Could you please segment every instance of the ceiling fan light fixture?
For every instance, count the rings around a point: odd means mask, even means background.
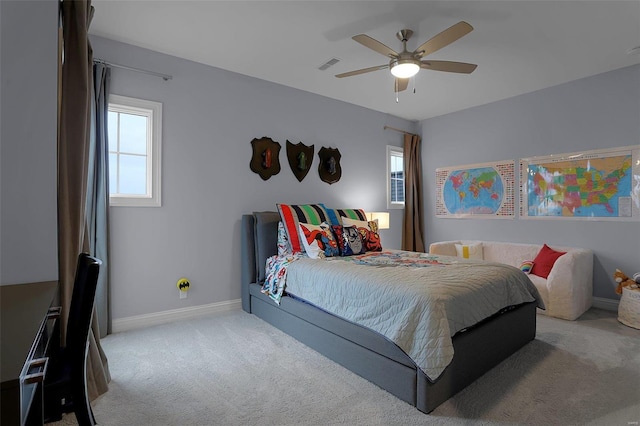
[[[417,74],[420,69],[420,62],[412,59],[410,60],[404,60],[395,62],[391,66],[391,73],[397,78],[408,78],[412,77]]]

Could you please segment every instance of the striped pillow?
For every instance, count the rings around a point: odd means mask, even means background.
[[[304,252],[305,250],[300,239],[298,227],[299,223],[306,223],[315,225],[319,225],[323,222],[331,222],[327,212],[322,204],[291,205],[283,204],[277,204],[277,208],[279,213],[292,248],[293,253]]]
[[[360,209],[331,209],[322,204],[320,204],[326,211],[329,216],[330,220],[329,222],[333,225],[342,225],[342,218],[344,217],[349,218],[355,220],[367,221],[366,215],[364,210]]]

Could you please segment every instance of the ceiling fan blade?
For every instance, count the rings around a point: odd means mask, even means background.
[[[421,68],[439,71],[459,73],[468,74],[472,73],[477,67],[477,65],[468,63],[448,61],[443,61],[425,60],[421,62]]]
[[[377,52],[389,57],[397,57],[399,54],[392,49],[380,42],[364,34],[360,34],[352,37],[352,39],[361,44]]]
[[[400,92],[406,90],[408,86],[409,80],[409,78],[395,78],[394,85],[394,91],[396,92]]]
[[[455,41],[472,31],[473,27],[465,21],[461,21],[433,37],[424,43],[415,50],[416,53],[423,52],[420,56],[425,56],[435,52]]]
[[[386,65],[381,65],[353,71],[348,72],[335,75],[335,77],[340,78],[348,77],[362,74],[388,68],[388,64],[384,64]]]

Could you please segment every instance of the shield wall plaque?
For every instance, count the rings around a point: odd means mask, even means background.
[[[318,168],[319,175],[322,181],[331,184],[339,181],[341,177],[341,170],[340,161],[341,155],[338,149],[322,147],[318,153],[320,160]]]
[[[313,160],[314,150],[314,145],[308,146],[305,145],[301,142],[295,145],[287,140],[286,143],[288,160],[292,171],[296,178],[301,182],[309,172]]]
[[[263,180],[267,180],[272,176],[279,173],[281,169],[279,161],[279,153],[281,148],[280,144],[267,137],[264,137],[259,139],[257,138],[251,141],[253,152],[252,158],[250,164],[250,169],[254,172],[260,175]]]

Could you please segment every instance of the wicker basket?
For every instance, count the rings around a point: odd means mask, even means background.
[[[618,321],[628,326],[638,329],[640,329],[640,290],[633,290],[625,287],[623,290],[618,309]]]

